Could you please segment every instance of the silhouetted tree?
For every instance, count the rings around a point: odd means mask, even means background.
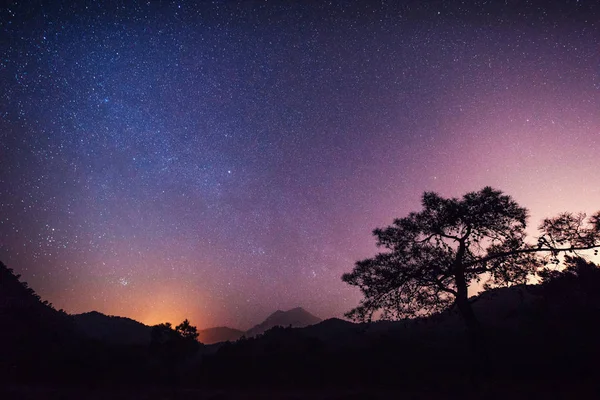
[[[174,341],[178,335],[176,331],[172,328],[172,324],[168,322],[156,325],[152,328],[151,333],[151,346],[155,346],[155,347],[164,345]]]
[[[157,325],[152,328],[151,335],[150,352],[166,367],[169,378],[174,383],[176,379],[177,371],[178,366],[195,355],[199,348],[200,344],[197,340],[198,335],[196,327],[192,326],[187,319],[174,329],[169,322]]]
[[[346,315],[356,320],[370,320],[377,311],[385,318],[396,319],[433,313],[454,304],[463,316],[473,344],[481,337],[479,324],[468,297],[468,288],[471,283],[486,279],[485,288],[523,283],[549,262],[556,262],[559,253],[600,247],[600,212],[589,219],[583,214],[564,213],[555,218],[544,220],[540,227],[541,235],[536,244],[527,244],[525,231],[528,211],[519,205],[509,196],[488,186],[479,191],[467,193],[461,198],[444,198],[434,192],[426,192],[422,197],[423,210],[395,220],[392,226],[374,230],[378,245],[388,250],[368,259],[357,262],[353,271],[342,276],[344,282],[359,287],[365,297],[358,306]]]
[[[186,318],[183,322],[176,327],[176,331],[185,339],[193,340],[197,340],[197,339],[199,335],[196,327],[191,325],[189,321]]]

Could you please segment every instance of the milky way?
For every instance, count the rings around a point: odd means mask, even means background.
[[[542,2],[512,1],[474,6],[448,6],[448,2],[337,3],[308,6],[283,2],[203,3],[179,2],[85,2],[69,7],[49,2],[35,6],[15,3],[1,10],[0,259],[15,270],[44,298],[72,313],[94,310],[154,323],[190,318],[199,328],[223,324],[245,329],[275,310],[301,306],[321,317],[340,316],[358,303],[359,293],[341,282],[340,274],[351,270],[355,261],[376,252],[371,230],[419,208],[419,194],[428,189],[453,197],[489,184],[512,195],[532,212],[531,225],[562,210],[591,212],[600,208],[600,10],[590,1],[570,1],[547,10]]]

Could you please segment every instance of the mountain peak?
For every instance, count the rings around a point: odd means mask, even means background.
[[[270,316],[287,315],[285,314],[296,313],[306,313],[311,314],[301,307],[296,307],[286,311],[278,310],[272,313]]]
[[[288,327],[289,326],[296,328],[304,327],[321,322],[321,319],[311,314],[300,306],[286,311],[277,310],[266,318],[262,323],[255,326],[246,332],[246,336],[249,337],[255,336],[264,332],[276,326]]]

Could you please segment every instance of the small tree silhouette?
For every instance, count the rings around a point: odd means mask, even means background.
[[[193,340],[197,340],[197,339],[199,335],[196,327],[191,325],[189,321],[190,320],[185,319],[183,322],[176,327],[176,332],[180,334],[184,339]]]

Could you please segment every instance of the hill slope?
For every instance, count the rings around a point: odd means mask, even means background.
[[[49,302],[43,301],[27,283],[19,281],[20,275],[16,275],[0,261],[0,325],[12,328],[0,330],[2,337],[8,336],[18,338],[21,342],[25,337],[32,336],[38,338],[59,335],[73,330],[73,320],[64,312],[55,310]]]
[[[149,345],[151,336],[151,327],[129,318],[114,316],[108,316],[98,312],[94,311],[86,313],[73,315],[74,320],[79,331],[91,338],[112,344],[129,345]]]
[[[78,340],[72,318],[64,312],[55,310],[49,302],[43,301],[26,283],[19,280],[20,276],[13,273],[13,271],[0,262],[0,326],[4,329],[0,329],[0,372],[0,382],[6,379],[10,380],[22,374],[28,376],[34,375],[49,376],[48,370],[45,366],[62,360],[68,349],[77,344]]]

